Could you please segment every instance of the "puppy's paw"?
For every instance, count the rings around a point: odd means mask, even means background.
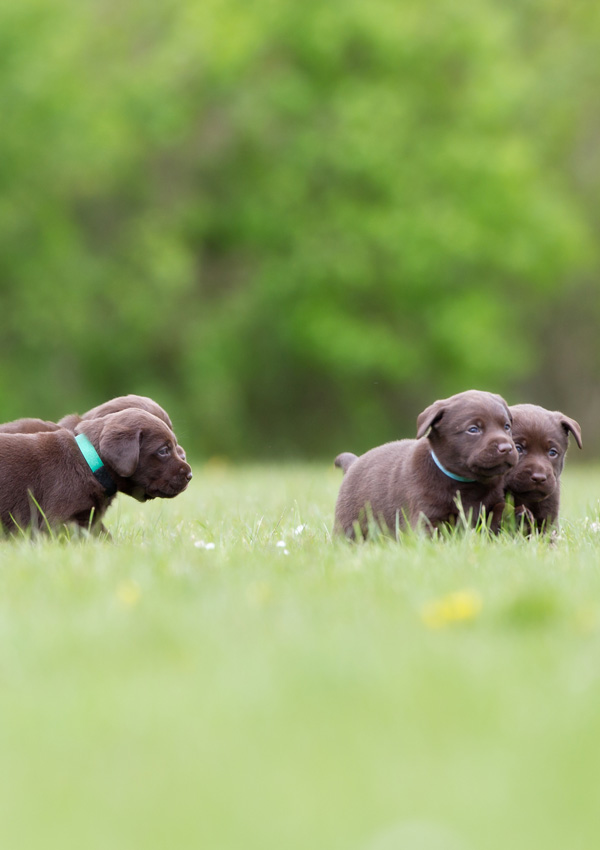
[[[532,535],[536,528],[536,520],[531,510],[524,505],[515,506],[515,519],[518,530],[528,536]]]

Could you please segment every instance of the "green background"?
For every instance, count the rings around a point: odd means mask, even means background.
[[[529,401],[560,409],[581,422],[587,449],[600,448],[593,425],[598,412],[598,230],[600,224],[598,118],[600,12],[597,6],[564,0],[399,2],[196,0],[142,4],[72,0],[24,0],[0,6],[0,307],[1,311],[0,418],[32,416],[54,419],[130,391],[152,395],[171,412],[180,441],[198,456],[325,457],[414,433],[416,416],[432,399],[471,387],[502,392],[510,403]]]

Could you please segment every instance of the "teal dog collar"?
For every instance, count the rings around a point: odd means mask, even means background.
[[[440,470],[443,473],[448,477],[456,481],[463,483],[475,483],[476,479],[472,479],[460,476],[453,473],[447,470],[441,463],[431,448],[430,453],[433,460],[436,465]]]
[[[85,434],[78,434],[75,439],[82,454],[94,476],[104,488],[108,496],[112,496],[118,491],[115,483],[93,445]]]

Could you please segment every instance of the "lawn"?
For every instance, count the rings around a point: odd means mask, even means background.
[[[238,467],[197,463],[190,491],[171,501],[141,505],[121,495],[106,517],[114,542],[49,540],[0,544],[0,846],[5,850],[186,850],[566,850],[595,848],[600,830],[600,515],[600,470],[568,468],[563,477],[563,526],[556,543],[505,536],[494,541],[473,533],[438,542],[421,539],[352,546],[330,537],[339,472],[324,466]]]

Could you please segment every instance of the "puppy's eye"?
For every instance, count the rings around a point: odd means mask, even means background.
[[[517,443],[515,443],[515,447],[517,451],[518,454],[520,454],[524,453],[524,449],[523,446]]]
[[[504,427],[507,432],[509,432],[511,431],[511,427],[510,423],[506,423]]]
[[[557,450],[553,448],[549,450],[548,455],[549,457],[554,458],[558,457],[559,454]]]
[[[167,446],[163,446],[157,450],[156,454],[160,457],[162,458],[167,457],[170,455],[170,448]]]
[[[471,426],[467,429],[467,433],[476,434],[480,433],[480,429],[481,430],[478,426],[474,425],[472,426]]]

